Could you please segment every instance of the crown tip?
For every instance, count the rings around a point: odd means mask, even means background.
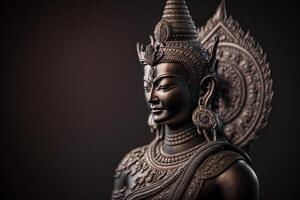
[[[221,2],[217,9],[217,10],[213,18],[216,20],[226,19],[227,17],[226,7],[225,4],[225,0],[221,0]]]

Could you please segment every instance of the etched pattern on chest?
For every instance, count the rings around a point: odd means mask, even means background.
[[[152,167],[144,156],[142,159],[135,163],[132,167],[131,173],[129,175],[128,179],[133,179],[132,183],[129,190],[133,191],[137,189],[149,186],[163,179],[169,175],[175,170],[173,169],[157,169]]]
[[[130,193],[138,193],[141,191],[152,191],[152,193],[156,193],[163,197],[166,195],[166,189],[174,182],[175,182],[182,172],[189,158],[195,153],[199,146],[195,146],[195,147],[179,154],[171,155],[162,154],[161,145],[161,141],[154,141],[149,145],[141,149],[137,152],[134,152],[128,155],[125,169],[127,177],[128,182],[126,194],[130,196]],[[161,191],[159,190],[164,189]]]

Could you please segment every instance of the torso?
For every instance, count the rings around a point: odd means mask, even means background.
[[[113,199],[170,199],[198,199],[204,197],[207,199],[214,199],[216,194],[215,187],[216,178],[230,166],[239,160],[245,159],[240,154],[227,150],[219,150],[205,157],[196,166],[195,170],[191,170],[190,164],[199,157],[201,153],[201,150],[207,146],[205,143],[197,145],[190,149],[180,153],[171,155],[168,155],[162,152],[162,140],[155,140],[147,146],[145,146],[135,149],[125,156],[116,171],[115,180],[116,178],[115,188],[113,195]],[[182,177],[191,177],[187,180],[183,180]],[[179,189],[174,190],[175,187],[184,187]],[[182,191],[180,194],[176,191]],[[177,184],[179,180],[181,184]]]

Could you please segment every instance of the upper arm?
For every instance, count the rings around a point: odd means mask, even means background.
[[[127,176],[126,175],[127,168],[128,154],[121,160],[121,161],[115,171],[114,178],[114,189],[112,190],[117,191],[122,190],[126,185]]]
[[[125,194],[128,184],[128,174],[132,173],[131,172],[131,170],[130,166],[134,163],[139,160],[146,150],[147,146],[143,146],[134,149],[124,156],[122,160],[119,164],[115,172],[114,181],[114,187],[112,197],[112,199],[123,199],[123,197]]]
[[[114,179],[114,184],[111,199],[114,200],[119,200],[123,199],[124,195],[125,195],[126,187],[126,179],[127,181],[126,175],[122,169],[122,162],[123,162],[122,160],[115,172]]]
[[[259,185],[257,177],[255,173],[249,165],[244,161],[240,160],[241,161],[238,161],[230,167],[223,173],[217,178],[217,182],[218,186],[221,191],[224,200],[258,200],[259,198]]]

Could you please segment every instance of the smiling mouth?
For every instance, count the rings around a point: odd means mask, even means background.
[[[153,114],[159,114],[165,109],[159,108],[152,108],[151,111]]]

